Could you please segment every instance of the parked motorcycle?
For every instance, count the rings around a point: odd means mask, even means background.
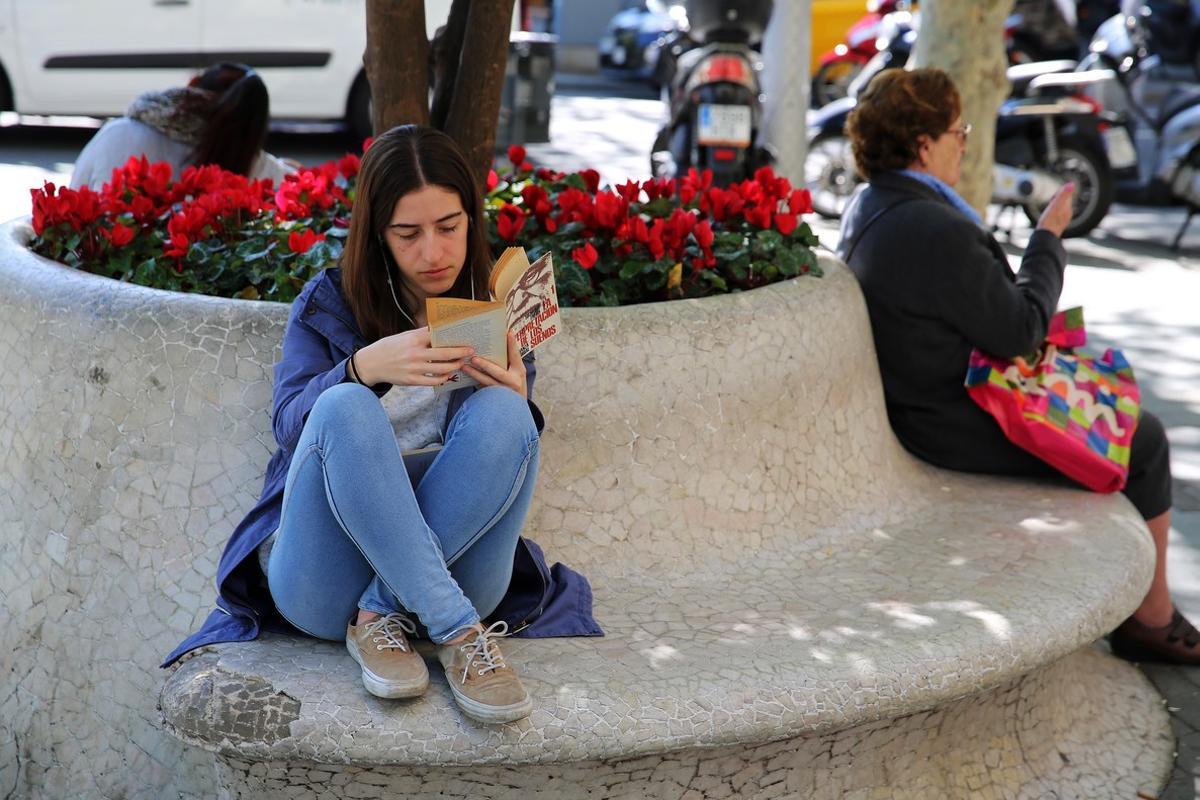
[[[1125,0],[1121,11],[1138,29],[1142,46],[1151,54],[1157,55],[1165,64],[1189,66],[1194,72],[1193,77],[1200,77],[1200,0]]]
[[[769,152],[755,144],[763,118],[760,75],[763,65],[760,54],[749,46],[752,41],[760,41],[773,8],[771,0],[716,1],[712,0],[688,0],[689,36],[698,46],[678,55],[669,91],[669,118],[651,148],[651,173],[656,176],[684,175],[689,168],[712,169],[714,182],[722,186],[750,177],[757,168],[770,162]]]
[[[1118,176],[1117,195],[1122,202],[1153,206],[1186,205],[1188,214],[1170,247],[1177,249],[1194,216],[1200,212],[1200,88],[1193,83],[1179,83],[1160,56],[1151,49],[1156,43],[1147,15],[1135,13],[1113,17],[1100,26],[1082,66],[1092,68],[1106,68],[1115,79],[1104,87],[1110,90],[1103,96],[1109,107],[1126,116],[1133,134],[1134,168]]]
[[[1086,53],[1088,43],[1092,40],[1098,28],[1104,21],[1120,11],[1120,0],[1079,0],[1075,3],[1076,17],[1076,29],[1083,45],[1082,50]]]
[[[1082,48],[1075,27],[1069,23],[1056,0],[1016,0],[1012,14],[1006,24],[1006,50],[1010,65],[1015,65],[1063,59],[1079,59]]]
[[[911,3],[907,0],[868,0],[866,14],[855,23],[847,32],[845,41],[821,55],[819,66],[812,82],[812,101],[814,107],[820,107],[846,96],[849,85],[878,51],[876,43],[882,21],[890,13],[909,10]]]
[[[1082,236],[1099,224],[1112,203],[1115,185],[1104,131],[1117,121],[1116,115],[1105,115],[1096,100],[1080,95],[1080,87],[1103,79],[1103,74],[1075,75],[1067,79],[1056,77],[1075,66],[1072,60],[1010,67],[1009,74],[1015,94],[1001,106],[997,121],[992,203],[1022,209],[1031,222],[1035,222],[1055,191],[1068,180],[1076,182],[1073,219],[1063,235]],[[855,173],[849,141],[843,130],[858,94],[876,74],[885,69],[905,66],[916,38],[912,15],[900,13],[886,17],[880,34],[884,46],[851,85],[850,96],[824,107],[810,117],[808,154],[805,165],[806,185],[811,191],[814,211],[829,218],[839,218],[848,199],[861,180]],[[1119,155],[1126,163],[1132,158],[1126,150]]]

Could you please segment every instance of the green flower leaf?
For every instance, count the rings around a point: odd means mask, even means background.
[[[260,237],[256,237],[239,243],[233,250],[233,254],[246,262],[252,262],[264,258],[269,255],[276,245],[276,242],[272,240],[266,240]]]

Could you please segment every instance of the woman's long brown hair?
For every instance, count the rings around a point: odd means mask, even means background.
[[[229,171],[244,175],[249,175],[266,142],[270,117],[268,92],[262,80],[253,69],[243,64],[224,62],[210,67],[191,81],[189,85],[212,92],[214,96],[212,104],[203,111],[206,120],[195,146],[189,157],[190,163],[198,165],[216,164]]]
[[[410,307],[401,287],[400,272],[381,240],[398,201],[408,193],[431,184],[458,193],[468,220],[466,260],[457,280],[446,294],[457,297],[470,297],[472,279],[476,298],[487,299],[488,277],[492,261],[486,235],[482,195],[463,153],[449,136],[428,126],[406,125],[392,128],[375,139],[362,158],[350,226],[340,263],[343,291],[360,330],[368,342],[411,329],[412,325],[397,308],[387,283],[387,270],[392,271],[399,302],[405,305],[404,312],[415,319],[418,309]]]

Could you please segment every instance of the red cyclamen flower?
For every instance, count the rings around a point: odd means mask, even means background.
[[[789,213],[776,213],[774,216],[774,222],[776,227],[783,235],[788,236],[797,228],[797,215]]]
[[[497,225],[497,231],[500,237],[506,241],[513,242],[524,226],[526,221],[526,215],[517,206],[506,202],[499,212],[496,219]]]
[[[598,258],[598,253],[590,242],[576,248],[571,253],[572,258],[585,270],[592,269]]]
[[[306,230],[302,231],[294,231],[289,234],[288,241],[288,246],[294,253],[301,254],[307,252],[316,243],[325,239],[325,235],[311,230]]]
[[[743,215],[747,222],[760,228],[765,229],[771,227],[772,215],[770,209],[763,205],[749,206],[744,210]]]
[[[605,191],[596,194],[594,208],[594,220],[596,225],[603,228],[612,229],[617,227],[625,218],[628,212],[629,201],[609,191]]]
[[[794,214],[807,214],[813,211],[810,192],[806,189],[797,189],[790,193],[788,200],[788,207],[790,212]]]
[[[115,223],[111,230],[101,228],[100,231],[102,236],[109,241],[114,248],[119,248],[128,245],[135,237],[135,230],[120,223]]]
[[[597,170],[588,168],[580,171],[579,174],[583,180],[589,193],[594,194],[599,190],[600,176]]]

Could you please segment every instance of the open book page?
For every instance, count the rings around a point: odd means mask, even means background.
[[[512,286],[525,271],[530,266],[524,249],[520,247],[508,247],[501,254],[494,264],[490,273],[488,282],[490,295],[494,299],[499,300],[505,297]]]
[[[450,297],[431,297],[426,300],[427,323],[431,328],[457,321],[461,317],[469,316],[493,310],[495,306],[494,302],[472,300]]]
[[[562,328],[551,254],[547,252],[517,276],[516,280],[504,288],[503,300],[507,310],[509,328],[515,335],[522,357],[557,334]],[[497,282],[498,289],[503,287]]]
[[[508,366],[505,310],[500,304],[492,304],[492,310],[459,317],[430,329],[431,346],[436,347],[471,346],[479,356],[485,357],[504,368]],[[438,387],[439,391],[452,390],[478,383],[462,371],[455,371],[447,381]]]

